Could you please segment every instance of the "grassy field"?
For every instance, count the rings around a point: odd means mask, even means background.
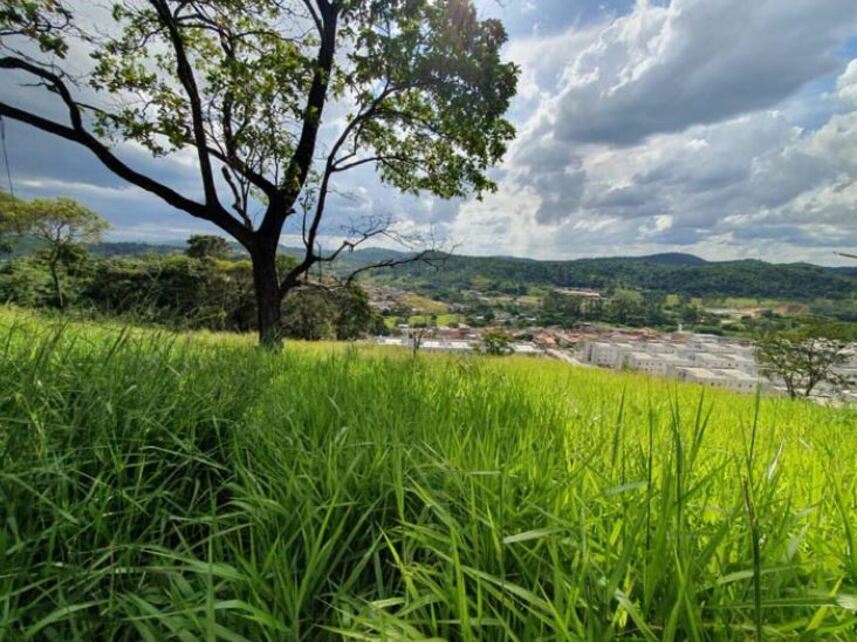
[[[418,295],[414,293],[407,293],[402,298],[403,302],[410,307],[421,310],[428,314],[443,314],[447,312],[448,308],[447,304]]]
[[[464,322],[464,316],[459,314],[452,314],[446,313],[435,316],[434,325],[440,327]],[[413,327],[432,324],[433,321],[431,315],[412,315],[407,318],[407,323]],[[386,327],[391,329],[395,327],[400,317],[396,316],[389,316],[384,319]]]
[[[291,344],[278,356],[258,350],[247,337],[172,334],[102,325],[68,324],[0,308],[0,639],[623,639],[854,639],[857,632],[856,462],[857,414],[783,400],[731,395],[633,375],[577,369],[543,359],[426,356],[328,344]]]

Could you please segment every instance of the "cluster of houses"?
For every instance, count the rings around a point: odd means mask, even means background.
[[[636,370],[651,374],[700,384],[714,388],[720,388],[743,392],[753,392],[758,385],[767,383],[765,379],[759,376],[752,344],[738,340],[707,335],[676,333],[661,339],[643,339],[636,341],[586,341],[576,356],[581,362],[607,368]]]
[[[519,337],[527,337],[528,341],[515,339],[508,345],[511,352],[521,355],[544,356],[575,364],[637,371],[713,388],[752,394],[759,387],[774,393],[786,393],[782,381],[772,381],[759,372],[754,353],[756,347],[748,340],[683,332],[664,334],[648,328],[629,330],[586,324],[574,330],[531,328],[521,331]],[[444,327],[430,329],[427,334],[419,335],[415,329],[404,328],[398,336],[378,337],[379,345],[413,348],[416,342],[419,350],[459,353],[472,352],[481,345],[481,333],[490,329],[474,329],[462,324],[456,328]],[[834,390],[822,383],[813,396],[819,402],[857,402],[857,390]],[[857,381],[857,346],[853,358],[840,369]]]
[[[786,389],[783,382],[777,378],[770,379],[759,372],[752,343],[746,340],[708,335],[683,333],[679,332],[668,335],[630,338],[620,336],[590,339],[579,343],[576,358],[580,363],[615,369],[628,369],[716,388],[727,389],[738,392],[754,392],[758,386],[772,393],[785,394]],[[822,403],[857,403],[857,390],[837,388],[825,382],[820,382],[813,393],[813,400]],[[834,370],[851,381],[857,381],[857,347],[853,347],[849,360]]]

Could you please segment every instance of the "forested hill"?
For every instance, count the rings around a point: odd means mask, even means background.
[[[521,287],[536,286],[600,288],[620,287],[667,293],[682,293],[691,296],[718,296],[759,297],[806,300],[822,297],[839,298],[850,297],[857,293],[857,271],[824,267],[803,263],[773,264],[757,260],[709,262],[693,255],[670,253],[640,257],[619,257],[584,259],[564,261],[542,261],[504,257],[448,256],[438,268],[420,262],[372,272],[372,278],[405,285],[409,284],[430,291],[471,288],[480,283],[499,291],[520,292]],[[390,252],[368,249],[350,254],[339,268],[345,270],[390,256]]]
[[[681,253],[665,253],[639,257],[616,257],[555,261],[548,261],[511,257],[482,257],[462,255],[435,255],[430,264],[420,262],[367,272],[364,277],[426,292],[435,292],[478,288],[519,294],[534,286],[601,288],[622,287],[665,293],[678,293],[702,297],[724,296],[778,298],[796,300],[808,300],[818,298],[849,298],[857,294],[857,267],[830,268],[803,263],[775,264],[757,260],[710,262],[694,255]],[[343,273],[389,258],[406,259],[408,254],[375,248],[367,248],[343,254],[334,269]],[[149,252],[181,252],[180,244],[106,243],[92,249],[99,254],[141,254]],[[297,249],[283,248],[284,253],[297,254]]]

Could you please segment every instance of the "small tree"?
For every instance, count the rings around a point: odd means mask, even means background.
[[[284,336],[315,341],[330,338],[335,336],[336,307],[328,292],[322,288],[314,286],[310,286],[293,290],[286,299],[284,303],[284,314],[282,318],[282,325]]]
[[[228,257],[230,250],[227,240],[221,237],[214,235],[192,235],[188,240],[185,252],[189,257],[200,259],[224,259]]]
[[[335,326],[336,338],[340,340],[349,340],[357,338],[375,327],[374,320],[375,314],[369,304],[368,294],[356,284],[352,283],[347,286],[333,292],[333,299],[337,309]]]
[[[20,201],[10,209],[7,218],[9,227],[19,236],[30,236],[42,246],[38,252],[46,261],[53,285],[56,304],[60,309],[64,309],[67,303],[63,286],[63,277],[60,273],[61,266],[67,269],[86,255],[86,245],[99,242],[105,230],[109,228],[108,222],[95,212],[68,198],[57,199],[38,199],[27,202]]]
[[[643,295],[636,290],[618,289],[613,295],[608,304],[608,314],[609,320],[622,325],[639,323],[642,319],[642,313],[644,305]]]
[[[799,331],[770,333],[763,337],[757,344],[756,357],[763,374],[782,378],[790,398],[808,397],[819,383],[827,382],[835,386],[844,386],[850,384],[850,379],[836,370],[849,359],[850,338],[847,330],[838,324],[812,324]]]
[[[487,354],[497,356],[508,354],[512,352],[511,343],[511,338],[507,333],[500,331],[492,331],[486,333],[482,336],[481,349]]]
[[[413,324],[409,333],[409,337],[411,342],[412,352],[415,358],[421,348],[424,339],[432,330],[428,323],[421,323],[419,324]]]
[[[284,303],[283,325],[284,333],[287,337],[314,340],[333,338],[340,340],[352,340],[372,331],[375,325],[375,316],[369,304],[368,295],[357,285],[352,283],[344,287],[330,287],[321,283],[312,283],[292,292]]]

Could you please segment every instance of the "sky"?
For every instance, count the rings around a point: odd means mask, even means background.
[[[500,188],[480,201],[405,196],[381,184],[369,168],[341,175],[327,230],[331,245],[336,241],[336,222],[373,214],[394,216],[401,231],[431,232],[462,254],[511,255],[545,260],[687,251],[710,260],[757,258],[779,262],[809,261],[827,265],[854,264],[834,252],[857,250],[857,0],[476,0],[481,15],[501,18],[510,36],[503,55],[520,66],[519,88],[508,116],[519,132],[502,163],[490,172]],[[24,197],[69,195],[102,213],[113,224],[112,239],[160,242],[214,230],[109,174],[88,151],[7,120],[8,152],[16,194]],[[152,159],[139,149],[126,148],[122,155],[137,168],[194,195],[200,191],[192,155]],[[327,128],[336,128],[336,109]],[[21,101],[35,100],[22,90]],[[0,92],[18,95],[7,85]]]

